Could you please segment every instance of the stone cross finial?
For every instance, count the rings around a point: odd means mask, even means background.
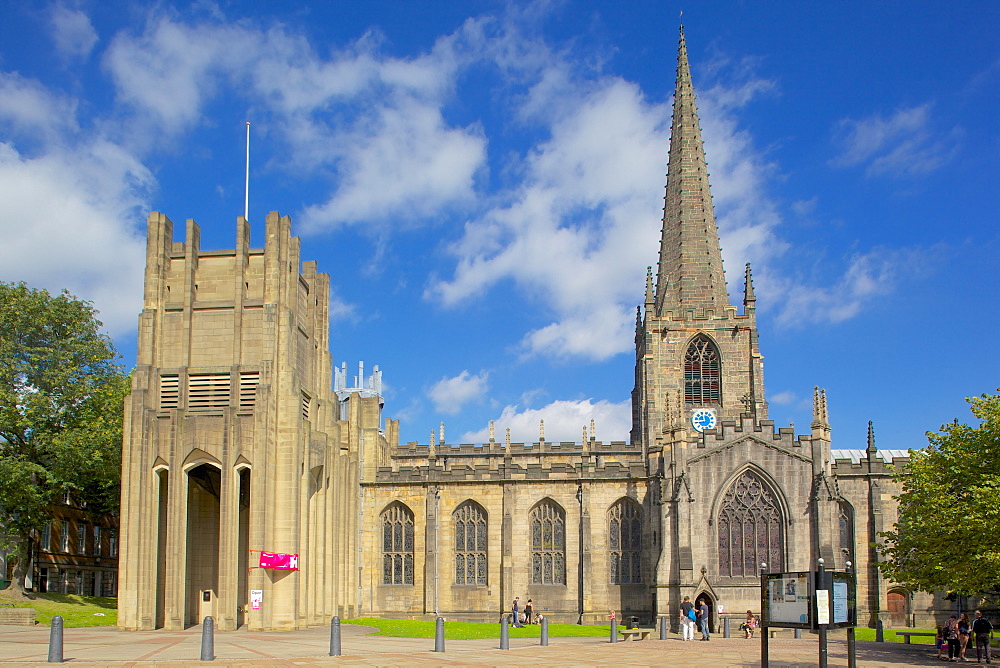
[[[539,436],[539,440],[542,444],[545,440],[545,433],[544,420],[540,420],[540,424],[539,429],[540,429]]]
[[[494,421],[490,419],[489,424],[489,440],[491,444],[495,442],[495,428]]]
[[[505,443],[505,447],[509,448],[511,443],[510,434],[510,427],[506,428]]]

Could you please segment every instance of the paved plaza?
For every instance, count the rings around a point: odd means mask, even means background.
[[[368,635],[375,629],[353,625],[342,625],[342,657],[329,657],[329,627],[289,632],[217,632],[215,636],[215,661],[210,665],[236,667],[291,666],[635,666],[756,666],[760,664],[760,639],[714,637],[710,642],[681,642],[676,635],[665,641],[656,640],[610,643],[604,638],[550,638],[549,646],[540,646],[537,639],[510,639],[510,650],[498,650],[498,640],[448,640],[443,654],[433,652],[434,639],[385,638]],[[64,661],[79,666],[133,666],[140,667],[209,665],[198,660],[201,650],[201,628],[195,627],[185,631],[124,632],[113,628],[65,629]],[[5,665],[36,666],[47,665],[49,627],[0,627],[0,663]],[[858,666],[914,666],[937,665],[934,648],[928,645],[858,642]],[[815,666],[818,662],[818,642],[813,635],[801,639],[777,638],[770,641],[772,667]],[[842,637],[830,641],[829,666],[847,666],[847,649]]]

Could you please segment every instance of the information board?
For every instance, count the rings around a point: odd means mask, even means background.
[[[831,627],[843,627],[856,626],[857,621],[856,608],[857,604],[856,597],[856,574],[850,573],[833,571],[827,573],[828,581],[831,591],[830,609]]]
[[[806,572],[763,574],[762,579],[762,623],[767,626],[795,627],[810,628],[812,623],[811,606],[811,574]]]

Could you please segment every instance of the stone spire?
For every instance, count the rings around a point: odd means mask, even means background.
[[[749,262],[747,262],[745,270],[745,280],[744,303],[744,315],[750,315],[755,309],[755,297],[752,279],[751,266]]]
[[[721,253],[695,96],[689,68],[684,31],[681,25],[680,34],[666,190],[656,291],[656,313],[661,316],[665,310],[684,311],[694,309],[711,308],[718,315],[730,304],[726,286]]]

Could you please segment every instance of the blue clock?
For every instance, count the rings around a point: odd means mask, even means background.
[[[708,429],[713,429],[717,423],[717,418],[713,410],[703,408],[695,410],[691,419],[691,423],[694,429],[699,432],[703,432]]]

